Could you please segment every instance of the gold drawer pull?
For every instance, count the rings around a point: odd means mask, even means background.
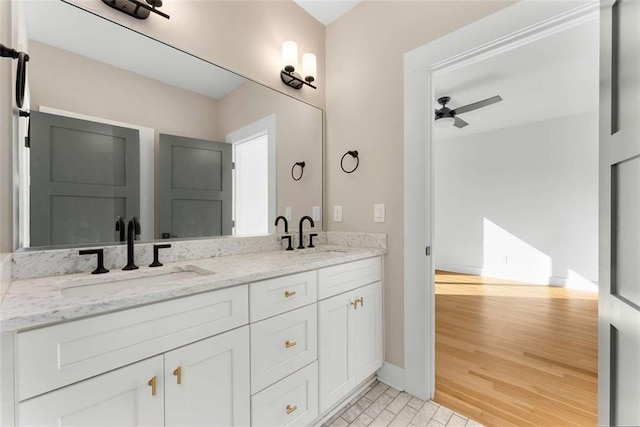
[[[293,412],[297,410],[297,406],[295,406],[287,405],[286,410],[287,414],[291,414]]]
[[[285,294],[285,298],[288,298],[293,296],[296,295],[296,291],[285,291],[284,296]]]
[[[155,376],[149,380],[148,384],[151,388],[152,396],[156,396],[157,392],[157,377]]]
[[[363,306],[363,302],[364,298],[362,297],[358,298],[360,299],[356,299],[356,303],[358,303],[359,302],[362,308]]]
[[[357,299],[353,301],[350,303],[353,307],[355,311],[357,308],[358,301]]]
[[[182,379],[182,375],[181,368],[180,366],[173,371],[173,375],[177,377],[177,384],[180,385],[181,385]]]
[[[286,348],[290,348],[297,345],[297,342],[293,341],[286,341],[285,346]]]

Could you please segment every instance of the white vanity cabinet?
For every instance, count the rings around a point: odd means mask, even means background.
[[[106,425],[129,426],[304,426],[317,422],[382,367],[383,359],[381,257],[376,257],[274,278],[36,328],[20,330],[14,333],[16,417],[17,426],[75,426]]]
[[[382,301],[382,290],[380,264],[380,258],[376,258],[328,268],[320,271],[320,287],[324,287],[323,276],[329,280],[333,277],[334,282],[329,284],[329,288],[343,290],[351,289],[320,301],[318,305],[319,319],[319,371],[320,383],[319,396],[321,413],[326,411],[347,396],[360,384],[379,369],[383,364]],[[365,282],[374,280],[373,283],[361,286]]]
[[[18,408],[19,426],[54,427],[104,425],[128,427],[141,426],[160,426],[164,424],[164,404],[162,375],[163,367],[163,356],[157,356],[63,388],[20,403]],[[156,379],[156,394],[152,395],[152,387],[148,384],[152,378]]]
[[[25,401],[19,404],[19,426],[88,426],[93,425],[130,426],[245,426],[249,424],[249,342],[248,326],[185,346],[158,356],[135,363]]]

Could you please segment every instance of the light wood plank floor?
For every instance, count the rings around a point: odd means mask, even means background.
[[[488,426],[595,426],[597,422],[597,294],[548,286],[534,286],[507,281],[438,271],[436,275],[436,392],[434,401]]]

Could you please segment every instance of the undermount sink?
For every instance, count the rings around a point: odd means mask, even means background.
[[[316,248],[307,248],[295,251],[295,253],[299,255],[307,255],[316,254],[314,255],[323,254],[333,254],[331,255],[339,254],[343,254],[349,251],[341,249],[327,248],[318,247]]]
[[[165,273],[132,278],[95,283],[78,283],[62,287],[61,292],[63,296],[72,297],[95,296],[103,295],[128,288],[161,285],[168,285],[174,282],[186,279],[210,275],[215,273],[195,267],[189,267],[180,270]]]

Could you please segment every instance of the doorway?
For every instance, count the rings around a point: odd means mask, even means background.
[[[423,399],[432,399],[436,390],[435,377],[435,267],[434,258],[438,253],[438,247],[429,250],[434,243],[434,178],[432,145],[433,137],[433,111],[437,107],[434,80],[437,74],[488,58],[545,36],[573,26],[599,15],[599,2],[584,3],[578,6],[564,2],[520,2],[514,5],[440,39],[407,53],[405,57],[405,122],[404,167],[405,231],[404,246],[405,268],[405,343],[404,378],[406,391]]]

